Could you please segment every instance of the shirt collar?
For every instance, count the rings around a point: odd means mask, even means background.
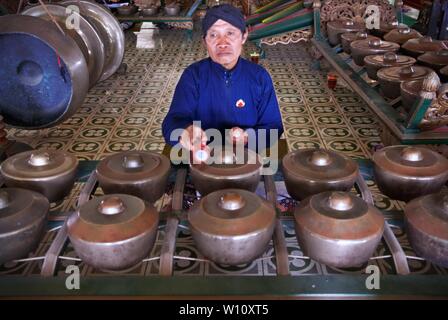
[[[212,69],[219,74],[219,76],[225,77],[229,77],[231,76],[234,80],[238,75],[242,67],[241,57],[239,57],[237,62],[234,68],[230,70],[229,70],[225,68],[221,65],[215,62],[209,57],[209,59]]]

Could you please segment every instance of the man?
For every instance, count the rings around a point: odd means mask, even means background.
[[[203,39],[210,57],[190,65],[184,72],[177,85],[169,111],[161,126],[166,143],[173,145],[180,143],[185,149],[192,150],[198,141],[204,145],[208,138],[204,130],[213,128],[219,130],[225,139],[226,129],[232,129],[233,134],[233,142],[241,142],[245,143],[254,136],[261,137],[256,133],[261,129],[266,129],[268,138],[264,145],[269,146],[269,129],[278,129],[278,138],[282,134],[283,128],[277,100],[271,78],[267,71],[262,67],[240,57],[243,45],[247,41],[248,34],[242,13],[236,8],[227,4],[212,7],[208,10],[202,22]],[[178,128],[182,129],[180,136],[172,133]],[[200,121],[200,126],[193,125],[193,121]],[[255,130],[249,135],[251,129]]]

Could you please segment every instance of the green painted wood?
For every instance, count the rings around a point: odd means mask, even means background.
[[[317,40],[323,40],[324,38],[321,31],[321,27],[320,20],[321,22],[320,10],[319,8],[315,8],[313,11],[314,21],[313,20],[314,28],[314,33],[313,37]]]
[[[397,21],[400,23],[403,23],[403,8],[401,7],[397,7],[395,8]]]
[[[301,9],[306,11],[301,15],[281,22],[277,21],[271,25],[266,25],[268,26],[253,31],[249,33],[249,40],[251,41],[280,34],[283,33],[306,28],[312,25],[313,21],[313,16],[312,12],[308,11],[308,9]]]
[[[417,100],[416,100],[409,114],[406,125],[406,128],[413,129],[418,129],[418,127],[425,115],[427,110],[431,104],[432,103],[432,99],[425,99],[421,98]]]
[[[295,3],[280,11],[262,20],[262,23],[269,23],[274,22],[288,16],[289,15],[300,10],[304,8],[303,4],[303,0],[302,2]]]
[[[285,3],[267,11],[259,14],[255,14],[248,17],[247,17],[246,21],[246,25],[252,25],[258,23],[259,23],[264,19],[282,10],[288,6],[296,2],[293,0],[293,1],[289,1]]]
[[[403,14],[403,23],[410,27],[412,27],[417,21],[417,20],[405,14]]]
[[[74,298],[79,297],[117,296],[186,298],[192,296],[214,297],[227,296],[279,298],[362,298],[371,299],[401,297],[440,297],[448,297],[448,277],[441,275],[411,275],[405,276],[385,275],[380,277],[380,290],[370,290],[366,288],[367,274],[361,275],[298,276],[270,276],[266,277],[254,276],[180,276],[166,277],[152,276],[148,277],[134,276],[124,276],[80,277],[80,290],[67,290],[65,284],[66,276],[47,278],[36,276],[25,277],[11,276],[4,276],[0,278],[0,297],[37,297],[41,296]]]
[[[262,13],[276,7],[289,1],[290,0],[275,0],[261,7],[256,10],[255,11],[256,15],[258,13]]]

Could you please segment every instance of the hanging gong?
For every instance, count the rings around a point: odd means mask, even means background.
[[[74,40],[62,34],[54,24],[39,18],[22,15],[8,15],[0,17],[0,113],[4,118],[5,122],[13,126],[33,129],[50,127],[65,120],[72,115],[82,103],[88,90],[89,80],[89,75],[85,58]]]
[[[89,87],[93,87],[100,78],[103,70],[105,59],[105,49],[102,41],[98,33],[92,25],[82,16],[73,12],[62,6],[56,5],[46,5],[46,9],[42,6],[36,6],[26,10],[21,13],[23,15],[29,15],[51,21],[51,17],[49,16],[46,10],[54,17],[58,23],[67,35],[74,39],[81,50],[86,60],[89,72]]]
[[[79,7],[81,15],[89,21],[97,31],[101,38],[105,48],[105,62],[101,77],[99,81],[105,80],[115,73],[120,66],[124,57],[125,43],[124,34],[118,21],[113,14],[112,14],[102,6],[96,3],[84,0],[66,0],[59,3],[60,5],[67,6],[73,5]]]

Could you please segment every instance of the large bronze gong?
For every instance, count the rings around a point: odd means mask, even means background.
[[[0,17],[0,113],[8,124],[18,127],[29,128],[41,128],[50,127],[65,120],[72,115],[83,102],[89,86],[89,75],[85,58],[75,41],[61,33],[53,23],[34,17],[22,15],[9,15]]]
[[[66,0],[58,3],[64,6],[69,6],[71,5],[78,6],[81,14],[96,30],[99,34],[105,47],[105,62],[101,77],[99,81],[105,80],[115,73],[121,64],[124,56],[125,43],[124,34],[118,21],[113,14],[108,11],[102,6],[94,2],[83,0]]]
[[[78,46],[81,50],[86,60],[89,72],[89,81],[90,87],[93,87],[100,78],[102,73],[105,57],[105,49],[102,41],[98,33],[95,29],[83,16],[79,15],[77,16],[79,23],[79,28],[67,24],[76,13],[72,13],[63,6],[47,4],[45,10],[43,6],[36,6],[25,10],[20,14],[24,15],[28,15],[51,21],[51,19],[46,10],[48,10],[58,23],[67,35],[74,39]]]

